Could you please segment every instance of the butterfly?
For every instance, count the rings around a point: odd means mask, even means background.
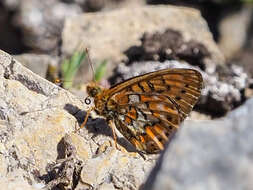
[[[164,149],[165,144],[179,128],[179,124],[186,118],[200,97],[203,84],[203,80],[201,74],[197,70],[189,69],[164,69],[132,78],[115,85],[108,89],[105,89],[93,82],[87,86],[87,92],[90,97],[94,98],[94,102],[95,106],[87,112],[87,113],[94,109],[99,115],[104,116],[109,124],[113,128],[114,139],[116,139],[113,124],[117,128],[128,141],[133,144],[138,151],[146,153],[158,153]],[[84,122],[81,127],[84,126],[87,121],[87,116]]]

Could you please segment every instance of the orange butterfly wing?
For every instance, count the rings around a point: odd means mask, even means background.
[[[135,77],[114,86],[109,89],[104,91],[107,100],[106,105],[106,110],[113,112],[114,120],[117,128],[138,150],[150,153],[156,153],[163,149],[165,144],[176,131],[179,125],[190,112],[200,96],[203,84],[203,80],[201,75],[198,71],[190,69],[166,69]]]

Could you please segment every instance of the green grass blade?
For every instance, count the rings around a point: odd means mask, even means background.
[[[95,81],[100,81],[104,76],[106,72],[107,68],[106,69],[107,63],[107,61],[103,61],[98,67],[95,71]]]
[[[70,59],[70,60],[67,59],[63,61],[62,66],[61,64],[61,68],[63,79],[63,87],[67,89],[72,87],[74,78],[77,72],[86,56],[86,53],[83,51],[76,51]]]

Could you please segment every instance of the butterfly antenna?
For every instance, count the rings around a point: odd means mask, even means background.
[[[88,62],[91,67],[93,75],[93,82],[95,82],[95,71],[92,63],[89,55],[89,50],[87,47],[85,51],[86,51],[86,53]]]

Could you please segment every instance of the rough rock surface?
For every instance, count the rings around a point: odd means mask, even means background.
[[[135,61],[158,61],[162,62],[165,60],[183,60],[188,62],[193,65],[198,66],[203,69],[208,69],[210,64],[215,65],[217,64],[211,58],[216,56],[211,54],[208,50],[209,48],[205,46],[202,42],[198,42],[194,39],[187,41],[182,35],[183,32],[171,29],[166,29],[164,32],[146,33],[142,36],[141,41],[141,46],[136,46],[130,47],[126,52],[128,59],[127,64],[130,64]]]
[[[221,64],[224,62],[224,57],[217,48],[209,31],[206,23],[197,10],[188,8],[169,6],[147,6],[135,8],[129,8],[121,9],[109,12],[104,12],[84,14],[73,18],[66,19],[62,35],[62,52],[68,55],[73,53],[74,50],[82,43],[91,49],[91,57],[97,60],[101,60],[106,59],[118,61],[127,57],[122,53],[131,46],[140,45],[140,39],[145,32],[151,33],[164,31],[169,28],[181,32],[186,41],[193,39],[204,44],[208,49],[212,56],[212,61]]]
[[[23,65],[33,72],[44,78],[46,78],[47,73],[48,71],[48,67],[51,66],[57,67],[59,62],[59,58],[55,56],[51,56],[44,54],[34,54],[31,53],[27,54],[23,54],[14,56],[14,58],[20,62]],[[56,72],[55,74],[57,74]]]
[[[130,189],[138,189],[145,179],[145,178],[155,161],[155,157],[148,157],[148,160],[144,160],[139,154],[124,151],[124,148],[130,150],[131,146],[125,142],[121,137],[118,141],[120,147],[122,147],[122,151],[115,149],[112,142],[111,131],[102,119],[89,120],[85,129],[80,130],[77,134],[74,131],[82,121],[88,108],[82,100],[78,99],[68,92],[49,82],[41,78],[24,67],[12,57],[4,52],[0,51],[0,98],[0,116],[1,120],[0,131],[0,180],[2,185],[8,184],[9,189],[14,189],[19,187],[12,188],[16,183],[25,186],[29,185],[37,189],[44,187],[78,187],[80,190],[87,186],[96,189],[102,189],[107,186],[110,187]]]
[[[61,1],[56,1],[54,0],[52,1],[23,0],[18,3],[16,7],[15,18],[14,20],[17,27],[20,28],[23,34],[23,40],[24,44],[34,50],[45,52],[52,53],[53,50],[57,50],[58,45],[60,40],[60,36],[63,25],[64,19],[67,17],[72,17],[77,15],[82,12],[81,8],[75,4],[68,4]]]
[[[218,44],[221,50],[227,59],[231,59],[232,58],[243,48],[245,48],[245,44],[247,44],[249,39],[248,38],[247,33],[250,33],[248,28],[250,24],[251,21],[252,9],[251,5],[247,6],[247,5],[241,7],[241,9],[227,15],[221,21],[219,25],[219,29],[220,37]]]
[[[61,32],[63,27],[63,23],[66,17],[71,17],[86,12],[106,10],[116,9],[120,7],[138,7],[145,4],[145,0],[106,0],[49,0],[45,1],[37,0],[1,0],[1,11],[0,15],[2,16],[0,23],[2,24],[0,41],[2,42],[1,47],[10,52],[19,53],[16,51],[20,51],[20,48],[23,48],[51,54],[57,54],[59,49]],[[22,32],[22,36],[19,35],[14,29],[17,29]],[[14,47],[16,50],[12,51]],[[9,49],[11,45],[12,49]],[[25,47],[22,46],[23,43]]]
[[[11,184],[11,178],[7,177],[19,173],[26,177],[28,182],[33,181],[33,172],[38,171],[44,174],[46,166],[49,162],[53,162],[57,157],[57,144],[64,135],[73,131],[76,124],[76,118],[67,112],[69,111],[63,109],[66,103],[72,104],[77,106],[82,107],[81,102],[73,98],[73,96],[56,86],[39,77],[24,67],[9,55],[1,51],[0,53],[1,93],[1,106],[0,110],[1,122],[1,129],[0,136],[1,141],[0,145],[1,159],[0,167],[1,178],[3,179],[7,178]]]
[[[252,145],[253,137],[252,124],[253,120],[252,116],[253,108],[253,99],[250,99],[242,106],[230,113],[229,113],[227,117],[219,120],[194,122],[188,120],[177,134],[174,140],[160,158],[156,166],[149,177],[143,189],[148,190],[166,189],[181,190],[199,189],[200,190],[221,190],[225,189],[242,190],[248,190],[252,189],[253,168]]]

